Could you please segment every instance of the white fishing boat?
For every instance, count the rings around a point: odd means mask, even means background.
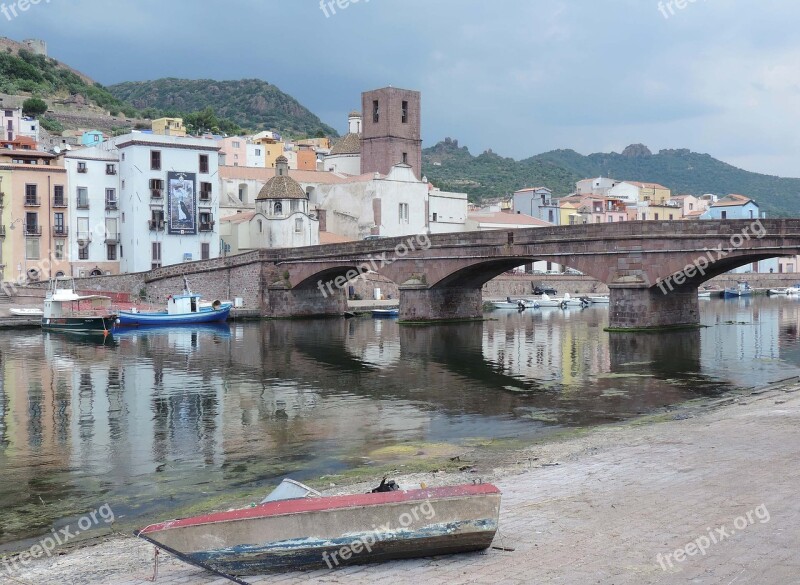
[[[495,301],[491,302],[494,309],[501,310],[522,310],[539,308],[537,301],[529,299],[515,299],[507,298],[507,301]]]
[[[40,317],[44,314],[42,309],[34,308],[10,308],[9,311],[10,315],[29,317]]]
[[[576,298],[572,297],[569,293],[565,293],[561,301],[561,305],[565,307],[585,307],[592,303],[590,301],[587,297],[582,297]]]
[[[587,297],[592,304],[609,304],[610,300],[608,295],[601,295],[599,296],[589,296]]]
[[[703,299],[710,299],[711,297],[711,292],[709,291],[698,291],[698,298]]]
[[[545,308],[556,308],[561,307],[562,299],[556,298],[552,298],[546,294],[542,294],[540,298],[536,301],[540,307]]]
[[[788,288],[776,288],[772,289],[768,289],[768,294],[771,296],[779,296],[783,295],[784,296],[789,294],[788,292]]]

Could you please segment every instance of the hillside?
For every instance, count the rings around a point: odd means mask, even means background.
[[[129,82],[113,85],[108,88],[113,95],[141,110],[156,109],[167,114],[202,110],[211,106],[218,116],[229,119],[242,127],[253,131],[274,130],[290,136],[337,136],[336,130],[328,126],[295,99],[267,82],[255,78],[235,81],[189,80],[169,78],[151,81]]]
[[[460,188],[474,197],[495,197],[506,196],[518,188],[543,185],[553,190],[556,196],[562,196],[574,190],[574,183],[579,179],[598,176],[608,176],[622,180],[656,182],[667,186],[676,194],[694,194],[713,193],[719,195],[739,193],[752,197],[771,216],[800,215],[800,179],[778,177],[749,172],[720,161],[707,154],[694,153],[686,149],[664,150],[654,155],[643,145],[632,145],[620,153],[598,153],[585,156],[571,150],[558,150],[545,153],[520,161],[500,157],[489,151],[477,157],[471,155],[466,147],[458,148],[458,143],[449,139],[423,151],[423,168],[428,178],[438,185],[449,188]]]

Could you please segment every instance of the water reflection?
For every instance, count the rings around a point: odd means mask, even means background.
[[[234,490],[253,488],[288,473],[302,479],[360,464],[375,449],[408,441],[456,443],[483,437],[537,437],[566,425],[591,425],[615,421],[698,396],[721,393],[735,386],[750,386],[800,373],[800,312],[795,300],[752,299],[703,303],[703,319],[708,328],[665,335],[606,335],[607,308],[494,313],[487,322],[429,327],[401,327],[394,321],[366,319],[263,323],[191,329],[129,331],[104,344],[35,331],[0,334],[0,543],[45,532],[51,526],[108,501],[119,515],[138,518],[148,515],[168,515],[172,507]]]

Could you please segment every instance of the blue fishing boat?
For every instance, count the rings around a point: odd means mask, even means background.
[[[736,298],[744,296],[748,296],[752,295],[752,289],[747,282],[739,282],[735,288],[729,287],[724,289],[724,298]]]
[[[372,310],[372,318],[390,318],[399,317],[399,308],[394,308],[390,309],[378,309]]]
[[[139,311],[135,309],[119,312],[116,322],[117,326],[149,326],[184,325],[221,322],[227,320],[232,306],[230,302],[223,302],[216,300],[209,304],[201,301],[201,295],[192,293],[184,276],[185,289],[180,295],[169,296],[166,311]]]

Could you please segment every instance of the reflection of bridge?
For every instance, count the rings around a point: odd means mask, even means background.
[[[610,327],[625,329],[699,324],[699,313],[696,289],[705,281],[734,268],[771,257],[800,254],[800,220],[727,220],[719,221],[643,221],[502,231],[464,233],[385,239],[328,246],[260,251],[256,261],[261,263],[259,304],[263,315],[275,317],[311,316],[342,313],[346,305],[342,283],[370,268],[399,285],[401,319],[405,321],[430,321],[480,318],[482,311],[482,285],[515,266],[542,260],[572,267],[608,285],[611,291]],[[172,276],[181,270],[210,270],[199,263],[173,268],[162,276]]]

